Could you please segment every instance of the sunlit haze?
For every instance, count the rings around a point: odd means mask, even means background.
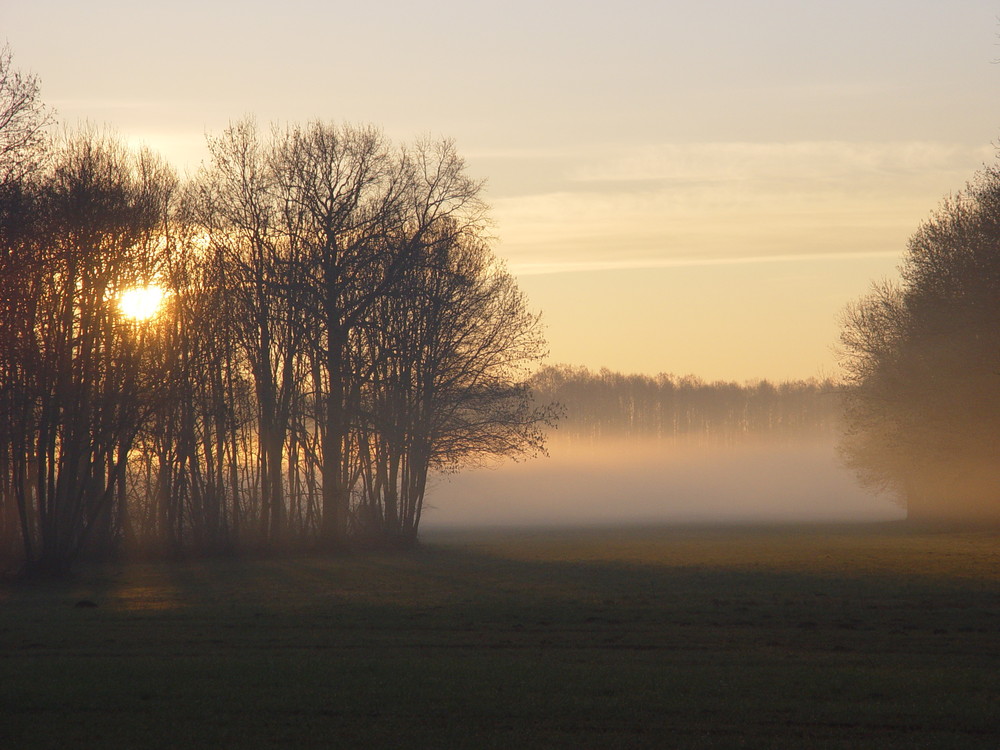
[[[897,520],[905,513],[889,496],[874,496],[862,489],[837,459],[831,437],[799,436],[795,442],[777,442],[754,436],[734,443],[683,441],[671,443],[649,439],[571,445],[557,436],[549,444],[549,459],[502,465],[435,477],[424,522],[428,530],[453,526],[604,525],[625,519],[638,524],[672,524],[876,521]]]
[[[453,136],[473,175],[486,179],[499,250],[546,321],[552,361],[627,371],[693,373],[708,379],[802,378],[835,374],[836,316],[845,303],[863,293],[871,280],[894,274],[908,237],[939,202],[993,158],[1000,117],[996,3],[980,0],[817,3],[794,0],[689,2],[519,2],[495,6],[464,2],[352,4],[291,0],[285,3],[161,3],[39,1],[3,4],[0,23],[18,66],[41,76],[43,97],[69,125],[84,120],[113,126],[131,142],[148,144],[181,169],[193,171],[205,156],[204,136],[249,113],[263,123],[317,119],[377,124],[398,141],[425,134]]]

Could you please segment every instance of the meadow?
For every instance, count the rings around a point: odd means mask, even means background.
[[[997,748],[1000,736],[1000,532],[918,529],[897,523],[872,524],[461,530],[436,530],[414,551],[297,558],[134,563],[83,569],[69,582],[5,583],[0,590],[0,747],[635,748]]]

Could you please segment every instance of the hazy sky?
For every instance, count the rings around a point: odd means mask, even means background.
[[[10,44],[18,67],[41,75],[44,96],[64,122],[108,123],[129,139],[151,145],[184,171],[204,158],[204,136],[249,113],[260,121],[325,119],[375,123],[399,141],[425,134],[454,137],[473,174],[487,179],[500,253],[547,322],[552,361],[631,371],[693,373],[709,379],[793,378],[835,374],[836,315],[874,279],[894,273],[908,237],[947,193],[960,189],[993,154],[1000,128],[999,3],[985,0],[720,0],[702,3],[569,0],[495,3],[206,0],[150,4],[121,0],[13,0],[0,4],[0,36]]]

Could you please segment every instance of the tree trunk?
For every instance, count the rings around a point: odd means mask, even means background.
[[[329,389],[326,399],[325,430],[323,434],[322,457],[323,462],[322,471],[322,536],[325,543],[332,546],[344,543],[348,535],[349,495],[345,470],[347,437],[349,428],[346,405],[346,337],[340,330],[339,325],[331,325],[328,334],[328,352],[326,361]]]

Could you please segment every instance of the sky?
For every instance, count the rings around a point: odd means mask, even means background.
[[[158,150],[183,173],[192,173],[206,156],[204,138],[249,114],[262,123],[315,120],[376,124],[398,143],[426,135],[453,138],[472,175],[486,180],[497,250],[546,324],[551,363],[740,381],[837,376],[838,313],[878,279],[895,276],[909,237],[942,201],[994,160],[1000,126],[999,3],[982,0],[720,0],[706,3],[562,0],[483,4],[470,2],[190,0],[151,4],[120,0],[37,0],[0,5],[0,40],[9,43],[17,68],[40,76],[43,98],[69,126],[84,122],[111,126],[130,142]]]

